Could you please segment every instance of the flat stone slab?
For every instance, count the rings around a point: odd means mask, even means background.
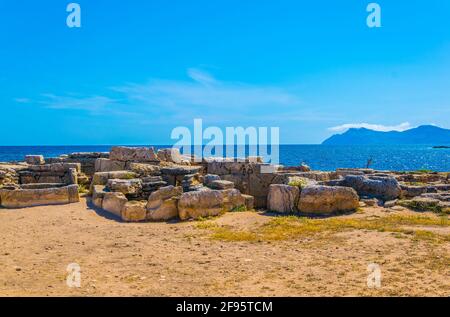
[[[26,155],[25,158],[25,162],[31,165],[38,165],[45,164],[45,161],[43,156],[41,155]]]
[[[215,180],[208,184],[208,187],[219,190],[230,189],[234,188],[234,183],[230,181],[224,180]]]
[[[154,150],[154,148],[150,147],[123,147],[120,146],[116,147],[112,147],[109,158],[112,160],[122,161],[143,162],[150,162],[159,161],[159,160]]]
[[[78,185],[70,185],[58,188],[36,189],[31,189],[9,190],[0,189],[0,198],[1,206],[5,208],[20,208],[44,205],[48,205],[67,204],[77,202],[79,201]]]
[[[139,179],[109,179],[106,186],[110,191],[115,192],[120,192],[126,195],[129,194],[135,194],[139,192],[142,188],[142,181]]]
[[[23,189],[44,189],[57,188],[67,186],[67,184],[63,183],[31,183],[29,184],[22,184],[21,187]]]
[[[161,172],[162,174],[175,176],[193,174],[200,172],[202,168],[202,166],[175,166],[171,167],[165,167],[161,168]]]

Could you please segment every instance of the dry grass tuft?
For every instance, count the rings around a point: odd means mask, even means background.
[[[404,229],[403,226],[427,226],[446,227],[449,225],[447,216],[443,217],[431,217],[420,215],[389,215],[389,216],[373,218],[343,218],[311,219],[311,218],[291,216],[280,216],[275,218],[263,225],[252,230],[237,230],[228,226],[220,226],[214,222],[197,224],[197,228],[202,229],[207,229],[212,231],[211,238],[215,240],[226,241],[271,241],[288,240],[318,234],[331,234],[344,231],[355,230],[365,230],[383,232],[391,232],[410,235],[414,240],[426,240],[436,242],[450,241],[450,235],[440,234],[422,229],[418,230]]]

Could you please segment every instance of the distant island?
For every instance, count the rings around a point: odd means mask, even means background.
[[[450,144],[450,130],[431,125],[424,125],[401,132],[397,131],[381,132],[363,128],[352,128],[342,134],[336,134],[325,140],[322,144],[325,145],[384,145],[407,144],[432,144],[436,145],[435,148],[444,148],[446,144]]]
[[[433,148],[438,149],[450,149],[450,146],[433,146]]]

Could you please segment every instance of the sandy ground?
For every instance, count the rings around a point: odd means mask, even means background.
[[[366,230],[356,230],[336,233],[325,239],[313,236],[284,241],[264,242],[228,242],[212,240],[207,230],[198,228],[198,222],[148,223],[131,224],[122,223],[90,207],[84,198],[80,203],[62,206],[50,206],[29,208],[17,210],[0,210],[0,296],[104,296],[129,295],[138,296],[389,296],[395,295],[406,296],[450,296],[450,242],[436,243],[418,241],[390,232],[381,232]],[[246,229],[258,226],[272,219],[271,215],[253,212],[227,213],[214,221],[219,224],[241,229]],[[382,274],[382,288],[371,289],[367,287],[367,268],[370,263],[378,263]],[[81,268],[81,288],[71,288],[66,285],[67,267],[71,263],[78,263]],[[380,208],[364,208],[364,214],[380,215],[384,213]],[[359,213],[342,217],[361,217]],[[435,228],[448,233],[448,228]]]

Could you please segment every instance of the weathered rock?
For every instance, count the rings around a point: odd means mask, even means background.
[[[109,158],[112,160],[122,161],[127,162],[127,161],[138,162],[154,162],[159,161],[153,147],[148,148],[144,147],[125,147],[120,146],[116,147],[112,147]]]
[[[263,163],[263,158],[259,156],[249,156],[246,158],[246,162],[251,163]]]
[[[450,183],[448,184],[435,184],[427,187],[427,192],[432,193],[430,192],[435,192],[450,191]],[[433,191],[430,190],[433,189]]]
[[[230,181],[224,180],[214,180],[207,186],[210,187],[212,189],[222,190],[226,189],[230,189],[234,188],[234,183]]]
[[[142,189],[142,183],[141,179],[109,179],[106,186],[110,191],[115,192],[120,192],[126,195],[131,194],[139,194]]]
[[[301,164],[300,164],[299,168],[301,172],[310,172],[311,170],[311,168],[307,165],[303,163]]]
[[[204,185],[209,186],[209,184],[216,180],[221,180],[220,176],[213,174],[206,174],[205,176],[204,174],[203,181]]]
[[[41,155],[26,155],[25,158],[25,162],[31,165],[40,165],[45,164],[45,161],[43,156]]]
[[[18,185],[19,181],[19,176],[16,170],[12,168],[3,166],[0,165],[0,188],[4,187],[5,186],[13,186]]]
[[[126,165],[126,169],[133,171],[141,177],[157,176],[161,175],[160,168],[159,166],[152,164],[141,163],[131,162],[127,162]]]
[[[23,184],[18,188],[16,189],[48,189],[53,188],[64,187],[68,185],[64,183],[31,183],[29,184]]]
[[[161,168],[161,171],[164,182],[165,181],[170,185],[176,186],[180,184],[184,180],[186,175],[193,175],[197,174],[202,170],[202,166],[186,166],[174,165],[176,166],[165,167]]]
[[[65,176],[66,182],[66,184],[70,184],[68,185],[74,184],[78,184],[78,174],[76,169],[74,168],[70,168],[66,174]]]
[[[179,215],[180,219],[184,220],[190,218],[197,219],[201,217],[215,216],[245,205],[245,198],[241,195],[239,191],[235,189],[221,191],[217,190],[201,191],[195,191],[182,194],[178,205]]]
[[[45,160],[55,163],[59,162],[70,163],[79,163],[81,166],[81,171],[85,174],[90,177],[95,173],[95,163],[98,158],[108,158],[110,153],[100,152],[79,152],[77,153],[73,153],[66,155],[62,155],[57,158],[52,158]]]
[[[180,176],[181,175],[195,174],[200,172],[203,168],[200,166],[172,166],[168,167],[162,167],[160,172],[164,175]]]
[[[355,168],[340,168],[336,169],[337,176],[342,176],[344,177],[348,175],[358,175],[373,174],[375,170],[371,169]]]
[[[0,202],[2,207],[9,208],[19,208],[46,205],[53,205],[74,203],[79,201],[78,185],[70,185],[64,187],[40,189],[30,189],[12,190],[0,189]]]
[[[304,172],[288,173],[294,176],[300,177],[316,181],[320,181],[324,182],[325,181],[329,181],[337,178],[337,176],[335,172],[329,172],[315,171],[312,171],[308,172]],[[283,172],[284,175],[287,172]]]
[[[427,186],[417,186],[403,185],[404,184],[401,185],[402,195],[403,197],[407,197],[410,198],[415,197],[427,192]]]
[[[222,192],[223,196],[223,202],[224,210],[227,211],[232,211],[236,209],[245,208],[245,199],[242,195],[239,190],[233,189],[225,189],[227,190],[223,190],[219,191]]]
[[[124,194],[117,192],[105,192],[104,195],[102,205],[102,209],[111,213],[119,217],[123,217],[122,216],[121,212],[123,207],[128,201]]]
[[[379,203],[378,199],[374,198],[364,198],[360,200],[362,201],[360,202],[364,202],[367,206],[377,206]]]
[[[181,154],[178,148],[168,148],[166,149],[162,149],[158,150],[157,155],[158,159],[162,161],[180,164],[184,161],[184,159]]]
[[[435,199],[442,201],[450,202],[450,192],[446,192],[448,193],[426,193],[421,195],[420,197]]]
[[[242,194],[243,199],[244,197],[246,209],[247,211],[255,209],[254,208],[254,197],[250,195]]]
[[[289,213],[293,212],[297,210],[297,205],[300,192],[299,188],[296,186],[292,186],[281,184],[272,184],[269,188],[269,192],[267,200],[267,206],[268,210],[272,211],[285,213]]]
[[[415,197],[411,200],[402,200],[398,201],[398,205],[405,207],[418,211],[429,211],[440,212],[445,208],[447,207],[446,202],[443,202],[437,199],[425,197]]]
[[[341,186],[350,187],[356,190],[359,195],[379,198],[383,200],[393,200],[398,198],[401,194],[401,188],[398,182],[395,178],[391,177],[380,177],[368,178],[364,176],[352,175],[347,175],[344,179],[340,184]]]
[[[184,192],[194,191],[203,186],[201,183],[200,179],[200,175],[197,173],[195,174],[189,174],[184,176],[181,182],[181,186],[182,186]]]
[[[166,186],[168,187],[162,187],[158,190],[152,193],[149,198],[146,206],[147,212],[147,219],[154,221],[163,221],[168,220],[174,218],[178,216],[178,200],[182,193],[182,187]]]
[[[383,206],[386,208],[391,208],[397,205],[398,200],[396,198],[395,200],[387,201],[385,202]]]
[[[146,206],[146,202],[144,201],[127,201],[123,206],[121,212],[121,217],[123,221],[132,222],[137,222],[146,220],[146,213],[147,215]]]
[[[336,187],[326,186],[309,186],[301,190],[298,206],[299,211],[306,213],[313,213],[326,214],[336,212],[344,212],[356,210],[359,206],[359,198],[355,190],[351,188],[335,186]]]
[[[91,185],[106,185],[109,179],[132,179],[137,178],[137,174],[131,171],[113,171],[111,172],[99,172],[94,174],[93,177]]]
[[[99,158],[95,160],[95,172],[102,172],[121,171],[125,169],[125,167],[126,163],[121,161],[116,161],[104,158]]]
[[[103,158],[107,158],[109,157],[109,153],[107,152],[75,152],[67,155],[63,155],[60,157],[65,157],[71,159],[92,159]]]
[[[148,182],[143,182],[142,185],[142,190],[145,192],[150,192],[150,193],[159,189],[159,188],[167,186],[167,183],[163,181],[152,181]]]
[[[92,198],[92,202],[94,205],[95,206],[99,208],[102,208],[102,204],[105,193],[108,192],[105,185],[94,185],[93,187]]]
[[[32,165],[28,166],[26,170],[28,171],[35,172],[58,173],[62,173],[66,172],[70,169],[74,168],[77,172],[81,172],[81,164],[77,163],[55,163],[51,164],[37,165]]]
[[[403,173],[399,175],[394,176],[398,179],[396,180],[412,183],[425,183],[440,182],[444,183],[446,180],[446,176],[442,173],[410,173]]]
[[[250,162],[250,160],[237,161],[232,159],[208,158],[204,158],[204,164],[209,174],[218,175],[221,179],[230,181],[234,183],[236,189],[243,193],[250,195],[254,197],[254,203],[257,208],[265,208],[267,201],[267,197],[269,186],[272,183],[275,173],[263,173],[267,170],[263,168],[269,166],[269,164]]]
[[[78,176],[81,170],[80,163],[53,163],[55,164],[34,165],[30,165],[25,168],[18,171],[19,179],[21,184],[40,183],[64,183],[68,185],[74,184],[78,184]]]

